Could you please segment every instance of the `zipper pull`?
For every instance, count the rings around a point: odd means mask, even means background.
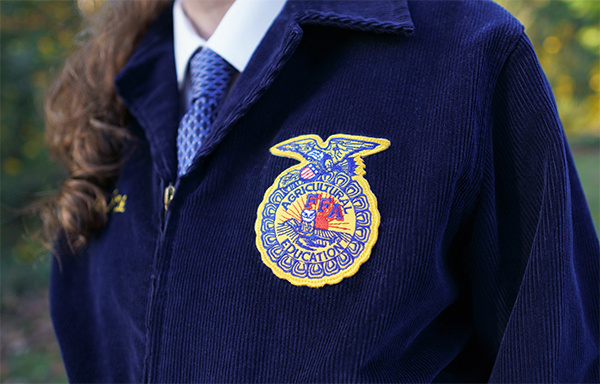
[[[172,200],[174,196],[175,192],[175,187],[171,184],[170,184],[165,188],[163,201],[164,203],[164,209],[165,215]]]

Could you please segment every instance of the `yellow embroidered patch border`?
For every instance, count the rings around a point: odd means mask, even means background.
[[[282,142],[269,149],[273,155],[297,159],[300,163],[283,171],[265,193],[263,200],[258,208],[255,226],[257,247],[261,254],[263,262],[279,277],[293,284],[315,287],[338,283],[346,277],[352,276],[369,257],[373,246],[377,240],[380,217],[377,207],[377,201],[366,179],[362,157],[381,152],[389,147],[390,142],[385,139],[339,134],[328,137],[324,143],[318,135],[303,135]]]

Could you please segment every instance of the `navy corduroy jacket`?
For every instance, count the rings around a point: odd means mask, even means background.
[[[172,19],[170,6],[154,23],[114,82],[130,113],[131,142],[111,200],[108,224],[77,256],[57,243],[61,264],[55,262],[51,282],[51,313],[69,378],[76,382],[484,382],[598,382],[598,242],[549,86],[520,23],[492,2],[418,1],[288,1],[229,94],[188,175],[177,180],[176,138],[180,109],[173,54]],[[323,140],[337,134],[387,139],[390,148],[362,159],[381,220],[370,256],[353,275],[319,288],[294,285],[274,274],[257,247],[255,224],[264,195],[280,174],[299,162],[269,153],[276,144],[301,135],[319,135]]]

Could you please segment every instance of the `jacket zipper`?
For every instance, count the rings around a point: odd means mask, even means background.
[[[152,275],[152,279],[149,306],[146,319],[148,330],[148,344],[144,361],[143,382],[148,383],[152,381],[155,374],[156,359],[153,355],[156,348],[156,343],[159,337],[160,329],[159,319],[162,311],[157,306],[160,299],[158,294],[161,284],[163,258],[165,245],[165,240],[168,218],[168,209],[174,197],[178,179],[174,185],[170,181],[163,191],[163,210],[160,222],[160,230],[155,251],[154,260],[154,271]]]
[[[169,206],[174,196],[175,192],[175,188],[170,182],[169,185],[165,188],[164,192],[163,201],[164,205],[163,222],[163,228],[166,221],[166,216],[168,209]]]

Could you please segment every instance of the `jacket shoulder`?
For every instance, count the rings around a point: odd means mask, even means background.
[[[524,27],[516,18],[499,5],[490,0],[468,1],[457,1],[444,0],[440,1],[409,1],[409,8],[414,26],[413,42],[427,48],[427,51],[439,58],[445,63],[453,63],[460,65],[457,69],[466,69],[472,73],[476,71],[485,71],[482,75],[492,83],[501,68],[524,35]]]
[[[525,28],[517,19],[501,6],[491,0],[463,1],[455,1],[443,0],[441,1],[409,1],[409,7],[415,28],[415,34],[421,34],[434,36],[440,41],[457,41],[462,47],[471,44],[493,43],[498,49],[505,45],[515,45]]]
[[[490,0],[461,1],[449,0],[420,1],[409,1],[409,9],[417,31],[425,23],[429,23],[433,22],[437,24],[441,27],[452,27],[457,32],[468,32],[495,27],[505,28],[517,32],[522,32],[524,28],[522,24],[509,12],[498,4]]]

